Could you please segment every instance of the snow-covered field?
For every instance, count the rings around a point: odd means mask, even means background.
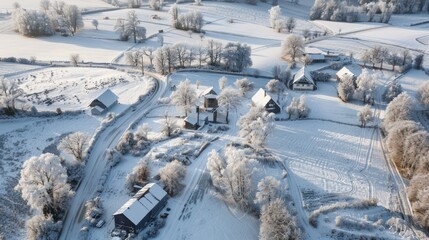
[[[64,110],[75,110],[88,109],[89,104],[107,88],[112,90],[119,98],[118,102],[120,106],[115,106],[115,108],[123,108],[138,101],[139,97],[145,94],[150,89],[151,85],[150,79],[144,78],[139,74],[132,74],[110,69],[98,68],[69,68],[49,68],[39,71],[35,71],[15,76],[11,78],[17,81],[19,85],[24,91],[24,96],[26,100],[34,105],[39,110],[54,110],[57,108]]]

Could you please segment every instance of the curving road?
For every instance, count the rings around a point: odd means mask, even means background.
[[[134,111],[130,108],[126,110],[123,115],[117,118],[114,123],[105,129],[98,137],[94,143],[85,167],[85,174],[76,191],[76,193],[66,214],[62,231],[59,239],[67,240],[70,239],[78,239],[79,237],[80,229],[84,222],[84,206],[85,202],[96,194],[100,180],[102,178],[106,168],[108,167],[106,155],[106,149],[114,148],[122,135],[134,122],[138,120],[149,111],[158,98],[163,94],[166,88],[166,85],[157,74],[150,73],[145,74],[151,76],[156,80],[155,89],[149,93],[143,101],[136,106]]]

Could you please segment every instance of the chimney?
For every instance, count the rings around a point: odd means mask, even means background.
[[[196,106],[197,118],[197,125],[199,125],[199,113],[200,111],[199,106]]]

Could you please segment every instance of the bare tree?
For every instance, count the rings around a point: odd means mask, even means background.
[[[80,56],[79,54],[71,54],[70,57],[70,62],[72,66],[77,67],[79,62],[81,61]]]
[[[172,101],[173,104],[184,109],[185,115],[186,117],[189,111],[191,113],[191,109],[195,102],[197,98],[195,89],[191,84],[191,83],[187,78],[185,81],[181,81],[177,86],[176,90],[173,93],[171,97]]]
[[[88,136],[85,134],[81,132],[77,132],[70,134],[61,140],[59,144],[58,148],[72,155],[77,161],[82,162],[85,154],[85,151],[88,145]]]
[[[51,7],[50,0],[41,0],[40,3],[40,8],[41,10],[46,12],[49,11],[50,7]]]
[[[222,43],[214,41],[215,40],[209,40],[207,44],[206,52],[208,60],[208,64],[211,65],[217,66],[220,65],[222,53],[223,48]]]
[[[304,42],[303,40],[300,36],[291,34],[293,35],[289,35],[286,39],[282,44],[282,48],[283,56],[284,58],[289,59],[290,62],[295,62],[295,58],[302,56],[304,47]]]
[[[98,26],[99,24],[98,20],[94,19],[92,20],[92,24],[96,29],[97,30],[98,30]]]
[[[373,119],[373,113],[369,105],[365,105],[357,114],[359,122],[361,123],[361,127],[365,127],[367,123],[372,121]]]
[[[241,107],[241,94],[236,90],[232,88],[228,87],[222,90],[218,97],[218,100],[219,106],[225,108],[227,112],[226,117],[226,121],[228,125],[229,122],[229,112],[232,110],[236,110],[240,105]]]

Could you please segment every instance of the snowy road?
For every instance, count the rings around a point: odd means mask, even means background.
[[[156,101],[163,93],[165,89],[165,83],[158,78],[153,74],[146,74],[156,78],[155,90],[148,95],[143,102],[142,102],[135,107],[135,111],[128,109],[122,117],[118,117],[115,122],[100,134],[100,135],[93,145],[93,149],[87,161],[85,169],[85,175],[81,182],[74,198],[72,199],[71,204],[66,216],[60,238],[65,240],[72,239],[78,239],[80,229],[84,222],[83,211],[85,202],[92,197],[93,197],[97,190],[101,178],[107,166],[106,149],[114,148],[122,135],[130,126],[134,122],[147,112]]]

